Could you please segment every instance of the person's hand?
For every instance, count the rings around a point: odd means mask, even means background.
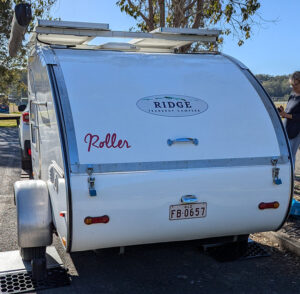
[[[289,114],[284,111],[282,107],[282,111],[279,112],[280,116],[283,118],[292,119],[292,114]]]
[[[283,106],[280,106],[278,109],[279,113],[282,118],[285,118],[287,113],[285,112]]]

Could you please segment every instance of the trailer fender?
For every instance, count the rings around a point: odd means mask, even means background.
[[[47,186],[45,182],[41,180],[29,180],[27,181],[17,181],[14,185],[14,194],[16,203],[17,213],[18,245],[22,248],[47,246],[52,244],[52,218],[50,200]]]

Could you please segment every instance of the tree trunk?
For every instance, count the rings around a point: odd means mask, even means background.
[[[193,26],[191,27],[194,28],[204,27],[204,15],[203,10],[204,4],[204,0],[197,0],[196,9],[196,14]]]
[[[154,29],[154,17],[153,4],[153,0],[148,0],[149,12],[149,25],[148,23],[149,31],[155,30]]]
[[[185,17],[185,11],[184,7],[185,7],[186,0],[173,0],[174,11],[174,15],[173,26],[177,28],[181,27],[181,25]]]
[[[159,4],[160,18],[160,27],[165,27],[165,0],[158,0]]]

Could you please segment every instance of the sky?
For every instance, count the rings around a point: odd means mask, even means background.
[[[300,0],[260,0],[261,6],[257,20],[261,24],[253,28],[253,32],[251,38],[245,41],[244,45],[240,47],[236,44],[238,40],[230,36],[225,36],[223,45],[220,51],[236,58],[245,64],[255,74],[262,74],[279,75],[290,74],[295,71],[300,69]],[[58,2],[52,9],[52,16],[67,21],[76,21],[89,22],[108,23],[111,30],[127,30],[135,25],[135,20],[131,17],[120,11],[119,7],[115,5],[116,0],[58,0]],[[218,28],[217,24],[214,28]]]

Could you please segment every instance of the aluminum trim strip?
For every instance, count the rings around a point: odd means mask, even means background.
[[[47,65],[52,65],[56,81],[60,99],[61,109],[63,115],[62,116],[64,120],[64,130],[67,140],[66,145],[67,143],[67,150],[70,164],[77,164],[79,163],[77,143],[75,133],[75,131],[72,114],[70,103],[66,86],[64,79],[63,73],[57,57],[56,56],[55,52],[52,48],[46,47],[42,47],[38,46],[37,50],[43,57]],[[73,144],[69,144],[70,141]]]
[[[198,160],[176,161],[143,162],[122,163],[110,164],[97,164],[93,165],[89,164],[77,164],[71,165],[71,173],[76,174],[86,174],[87,168],[92,166],[93,170],[93,173],[137,172],[140,171],[167,170],[183,169],[204,168],[231,167],[248,166],[269,165],[271,168],[271,159],[278,159],[278,164],[285,164],[289,162],[288,156],[282,156],[280,157],[268,157],[246,158],[215,159],[207,160]]]
[[[221,55],[225,57],[235,64],[239,66],[242,69],[247,69],[248,71],[248,67],[240,61],[237,59],[233,57],[226,54],[221,53]]]
[[[65,129],[66,128],[62,113],[60,97],[58,88],[58,84],[54,73],[54,69],[55,65],[48,65],[48,73],[50,81],[53,98],[53,100],[57,114],[57,122],[59,130],[59,134],[61,142],[62,152],[64,164],[64,173],[66,185],[67,209],[69,217],[67,219],[67,249],[66,247],[67,252],[70,252],[72,245],[73,232],[72,223],[73,219],[72,210],[72,199],[70,183],[70,165],[68,151],[69,153]]]
[[[56,65],[57,63],[57,59],[53,50],[49,47],[45,47],[37,46],[37,53],[38,55],[42,55],[44,60],[46,64],[51,65]]]
[[[76,139],[75,130],[74,126],[72,113],[70,104],[62,70],[59,64],[53,66],[54,73],[56,78],[59,94],[62,111],[62,116],[64,120],[64,132],[66,133],[67,141],[67,147],[70,165],[79,163],[77,143]]]

